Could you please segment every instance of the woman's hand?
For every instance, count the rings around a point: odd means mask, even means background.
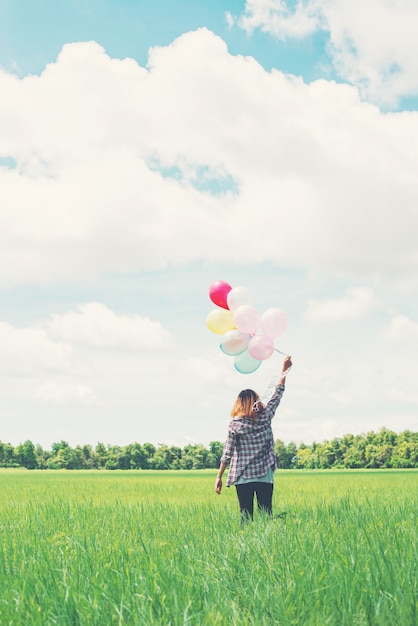
[[[286,356],[283,363],[282,371],[285,372],[292,366],[291,356]]]
[[[217,477],[215,484],[215,491],[217,494],[221,494],[222,488],[222,478]]]
[[[290,356],[286,356],[284,360],[282,368],[282,372],[279,378],[279,383],[277,384],[281,384],[284,385],[286,380],[286,375],[292,365],[291,357]]]

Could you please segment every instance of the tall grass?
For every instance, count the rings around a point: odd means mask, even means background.
[[[0,472],[0,624],[18,626],[72,625],[89,626],[136,625],[151,626],[210,625],[415,626],[417,622],[418,587],[417,576],[417,470],[321,472],[282,471],[276,474],[274,504],[276,513],[287,511],[286,518],[269,519],[257,514],[253,523],[240,526],[235,490],[226,488],[220,497],[213,492],[215,472]]]

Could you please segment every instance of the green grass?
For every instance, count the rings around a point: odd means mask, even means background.
[[[256,515],[254,522],[240,527],[235,490],[226,488],[220,497],[213,492],[216,471],[188,472],[128,472],[0,471],[0,626],[80,625],[85,626],[139,625],[144,626],[280,625],[321,626],[416,626],[418,618],[417,543],[418,471],[351,471],[277,471],[273,504],[276,512],[287,511],[287,518],[272,520]]]

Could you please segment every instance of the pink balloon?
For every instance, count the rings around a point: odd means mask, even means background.
[[[209,292],[209,296],[213,303],[222,308],[229,309],[227,302],[227,294],[231,291],[232,287],[227,282],[223,281],[217,281],[210,285]]]
[[[272,339],[264,335],[256,335],[250,339],[248,346],[248,351],[251,356],[255,359],[260,360],[265,360],[269,358],[274,352],[274,345]]]
[[[287,316],[281,309],[277,308],[270,308],[263,313],[260,320],[260,324],[263,331],[267,336],[273,339],[277,337],[285,331],[287,324]]]
[[[259,315],[256,309],[249,305],[242,305],[235,310],[233,314],[233,318],[235,326],[241,331],[245,333],[251,334],[255,332],[259,324]]]

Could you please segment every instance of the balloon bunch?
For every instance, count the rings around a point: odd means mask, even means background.
[[[234,287],[223,281],[217,281],[209,287],[209,296],[211,300],[218,308],[211,311],[207,316],[206,323],[209,329],[214,333],[222,335],[220,347],[225,354],[234,357],[234,366],[237,371],[244,374],[248,374],[256,371],[263,361],[271,357],[275,350],[279,352],[274,345],[274,339],[285,331],[287,324],[287,316],[280,308],[269,308],[261,316],[252,304],[251,293],[244,287]]]

